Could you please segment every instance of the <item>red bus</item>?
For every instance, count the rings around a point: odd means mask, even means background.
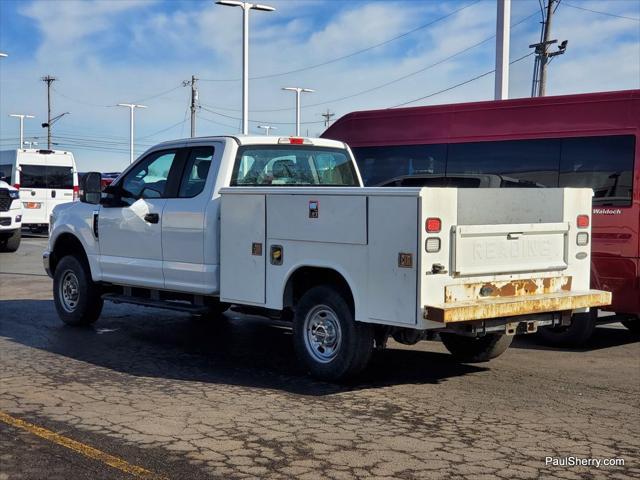
[[[585,94],[353,112],[342,117],[324,132],[323,137],[344,141],[350,145],[360,168],[365,185],[488,187],[588,187],[594,189],[592,231],[592,287],[613,292],[613,304],[607,308],[633,332],[640,331],[640,162],[635,161],[640,158],[640,90]],[[563,329],[542,334],[552,343],[578,344],[584,342],[592,332],[598,316],[595,312]]]

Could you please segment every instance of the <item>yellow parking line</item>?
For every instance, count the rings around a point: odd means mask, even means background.
[[[0,420],[8,425],[22,429],[54,443],[60,445],[85,456],[92,459],[97,460],[121,471],[142,479],[163,480],[167,480],[167,478],[154,473],[139,466],[128,463],[124,460],[101,451],[97,449],[54,432],[9,415],[0,410]]]

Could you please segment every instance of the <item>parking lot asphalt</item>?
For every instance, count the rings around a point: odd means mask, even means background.
[[[337,385],[310,380],[295,358],[288,329],[260,319],[229,313],[217,321],[199,321],[185,314],[131,306],[106,304],[102,318],[90,328],[70,328],[58,321],[51,298],[51,281],[42,271],[40,256],[46,240],[28,237],[15,254],[0,254],[0,479],[221,478],[508,478],[640,478],[640,340],[617,323],[599,327],[590,343],[580,350],[550,349],[531,337],[519,338],[505,354],[489,363],[476,365],[455,364],[439,342],[431,341],[408,347],[391,342],[387,350],[376,353],[369,369],[351,385]],[[625,466],[545,466],[545,457],[572,457],[601,459],[622,458]]]

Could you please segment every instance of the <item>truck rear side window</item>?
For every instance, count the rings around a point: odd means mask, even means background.
[[[345,150],[326,148],[279,146],[247,146],[239,149],[231,181],[231,186],[359,186],[355,170],[351,160]]]

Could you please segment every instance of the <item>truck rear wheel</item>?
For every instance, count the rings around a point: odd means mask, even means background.
[[[440,337],[447,350],[458,360],[467,363],[485,362],[497,357],[506,351],[514,337],[501,334],[489,334],[479,337],[472,337],[448,333],[441,333]]]
[[[374,331],[371,325],[355,322],[352,310],[344,296],[330,286],[319,286],[310,289],[302,297],[296,307],[294,321],[294,346],[298,355],[313,376],[325,380],[334,381],[343,380],[359,373],[366,367],[372,355]]]
[[[74,256],[65,256],[57,264],[54,275],[53,289],[55,306],[60,319],[68,325],[78,326],[93,324],[99,317],[103,307],[100,288],[92,281],[90,272],[87,264]]]
[[[574,314],[571,320],[571,325],[551,328],[543,327],[538,330],[538,335],[546,344],[557,347],[580,347],[592,336],[597,318],[597,309],[591,309],[590,312]]]
[[[9,237],[0,239],[0,252],[13,252],[17,251],[21,242],[21,229],[16,229]]]

